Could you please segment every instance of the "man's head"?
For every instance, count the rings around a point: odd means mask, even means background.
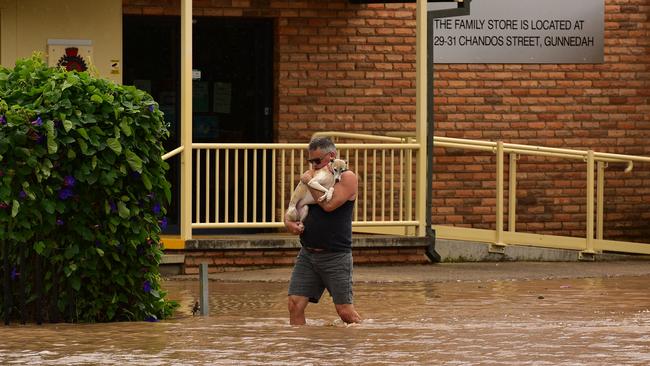
[[[313,138],[310,142],[308,147],[309,153],[308,161],[314,169],[319,169],[327,165],[330,161],[336,157],[336,148],[334,144],[329,137],[322,137],[318,136]]]

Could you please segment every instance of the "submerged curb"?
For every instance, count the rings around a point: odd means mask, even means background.
[[[561,278],[602,278],[628,276],[650,276],[650,260],[634,260],[630,261],[582,262],[509,262],[443,263],[427,265],[365,266],[354,266],[354,281],[358,283],[377,283],[450,282],[483,281],[538,280]],[[240,270],[216,273],[210,273],[209,279],[214,281],[231,282],[288,282],[291,272],[290,267],[268,269]],[[184,280],[193,281],[198,279],[198,275],[179,275],[166,277],[169,280]]]

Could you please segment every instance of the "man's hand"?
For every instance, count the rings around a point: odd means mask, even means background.
[[[298,235],[302,234],[304,230],[304,226],[302,222],[298,221],[294,222],[295,221],[285,221],[285,225],[290,233]]]

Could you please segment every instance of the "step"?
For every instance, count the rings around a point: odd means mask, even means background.
[[[185,260],[185,255],[183,254],[163,254],[160,264],[162,265],[167,264],[184,264]]]

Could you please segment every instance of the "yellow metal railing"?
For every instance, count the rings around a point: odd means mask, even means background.
[[[215,228],[283,228],[284,212],[302,172],[308,169],[306,152],[307,144],[218,144],[194,143],[193,148],[194,171],[193,184],[193,213],[192,228],[200,229]],[[414,217],[413,155],[418,145],[411,143],[337,143],[339,157],[348,161],[348,165],[359,177],[359,190],[354,211],[353,226],[414,226],[419,223]]]
[[[607,240],[603,239],[604,211],[604,171],[608,162],[627,164],[626,173],[632,170],[634,162],[650,162],[650,158],[637,156],[555,148],[451,138],[445,137],[434,137],[434,147],[457,148],[492,152],[496,154],[496,230],[490,230],[454,227],[443,225],[433,225],[439,237],[453,239],[482,241],[492,243],[492,251],[501,251],[506,244],[517,244],[579,250],[583,253],[590,254],[607,251],[650,254],[650,244]],[[522,155],[530,155],[586,161],[586,232],[584,238],[533,234],[516,232],[515,227],[516,222],[517,158]],[[506,153],[509,154],[508,201],[508,231],[504,231],[504,169]],[[596,178],[593,174],[596,169]]]
[[[604,195],[604,173],[607,163],[625,163],[625,173],[632,171],[634,162],[650,162],[650,158],[637,156],[484,141],[441,137],[434,137],[434,147],[463,149],[490,152],[496,155],[496,216],[495,230],[437,225],[433,226],[439,238],[489,242],[493,251],[502,251],[507,244],[527,245],[577,250],[587,254],[609,251],[650,254],[650,244],[607,240],[603,239]],[[192,181],[193,195],[187,211],[192,213],[191,229],[219,228],[283,228],[284,211],[301,173],[307,169],[306,154],[307,144],[212,144],[196,143],[192,145],[193,174]],[[407,135],[397,137],[335,132],[321,132],[314,135],[326,135],[335,138],[340,158],[346,159],[359,178],[359,189],[353,224],[356,230],[411,235],[415,234],[414,228],[420,224],[415,211],[415,201],[424,197],[423,192],[416,192],[414,161],[420,145]],[[586,230],[584,238],[516,232],[517,160],[524,155],[585,161],[586,165]],[[504,230],[504,171],[508,163],[508,231]],[[165,159],[184,151],[182,146],[164,155]]]

